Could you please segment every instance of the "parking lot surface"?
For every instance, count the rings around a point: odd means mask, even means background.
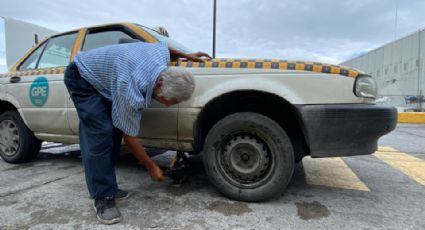
[[[33,163],[13,165],[0,160],[0,229],[78,229],[82,228],[117,229],[139,229],[144,228],[171,229],[425,229],[425,125],[399,124],[396,130],[379,141],[379,150],[373,155],[351,157],[316,159],[306,158],[296,166],[293,178],[285,194],[275,199],[259,203],[247,203],[230,200],[220,194],[209,182],[203,170],[200,157],[191,158],[192,166],[180,175],[188,180],[179,186],[175,186],[170,179],[161,183],[152,181],[143,167],[139,165],[131,155],[123,155],[117,164],[117,177],[120,187],[131,191],[132,195],[128,200],[117,203],[125,219],[119,225],[105,226],[97,223],[85,184],[78,145],[65,145],[58,143],[44,143],[39,157]],[[175,153],[170,151],[153,157],[161,166],[166,166]]]

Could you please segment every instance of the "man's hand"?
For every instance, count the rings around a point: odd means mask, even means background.
[[[186,58],[189,60],[197,62],[205,62],[203,61],[208,60],[212,58],[206,53],[202,52],[197,51],[199,52],[189,54],[188,53]],[[203,57],[205,58],[202,58]]]
[[[163,177],[163,172],[156,164],[152,167],[147,169],[149,170],[148,171],[152,179],[156,181],[164,181],[165,179],[164,175]]]
[[[149,173],[152,179],[156,181],[162,181],[165,179],[162,171],[154,161],[152,161],[145,151],[143,147],[140,143],[138,139],[138,138],[130,136],[124,134],[123,137],[126,144],[129,148],[132,154],[145,166]]]
[[[170,47],[169,49],[171,58],[185,58],[188,60],[196,62],[203,62],[206,60],[212,59],[211,58],[208,54],[203,52],[199,52],[188,54],[181,52],[181,51]]]

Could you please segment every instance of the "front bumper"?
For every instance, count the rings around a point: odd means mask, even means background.
[[[377,142],[380,137],[395,129],[397,122],[397,110],[393,107],[380,106],[368,104],[338,104],[336,105],[303,105],[297,106],[304,128],[307,143],[310,149],[310,156],[316,157],[349,156],[371,154],[377,150]]]

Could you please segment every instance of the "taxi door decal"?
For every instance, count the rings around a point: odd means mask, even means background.
[[[49,86],[47,78],[43,76],[39,76],[41,77],[36,78],[29,88],[29,98],[32,104],[37,107],[41,107],[46,104],[49,94]]]

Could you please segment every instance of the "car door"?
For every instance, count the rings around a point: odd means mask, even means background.
[[[7,86],[7,93],[11,96],[18,102],[21,113],[28,126],[34,133],[43,134],[72,134],[71,130],[67,121],[66,112],[66,102],[69,96],[65,87],[63,80],[63,76],[64,68],[68,65],[75,40],[77,36],[77,32],[73,32],[52,37],[41,44],[17,67],[17,71],[13,73],[14,77]]]
[[[177,137],[177,121],[178,107],[176,106],[167,107],[153,100],[150,108],[144,110],[142,115],[141,126],[139,137],[143,139],[142,141],[146,146],[168,148],[176,145]],[[123,27],[113,26],[115,27],[109,27],[89,29],[83,40],[82,51],[87,51],[96,48],[109,45],[118,44],[123,41],[127,42],[136,39],[143,41],[144,39],[140,37]],[[76,110],[72,101],[68,101],[68,115],[71,128],[76,135],[78,132],[78,124],[79,122]]]

